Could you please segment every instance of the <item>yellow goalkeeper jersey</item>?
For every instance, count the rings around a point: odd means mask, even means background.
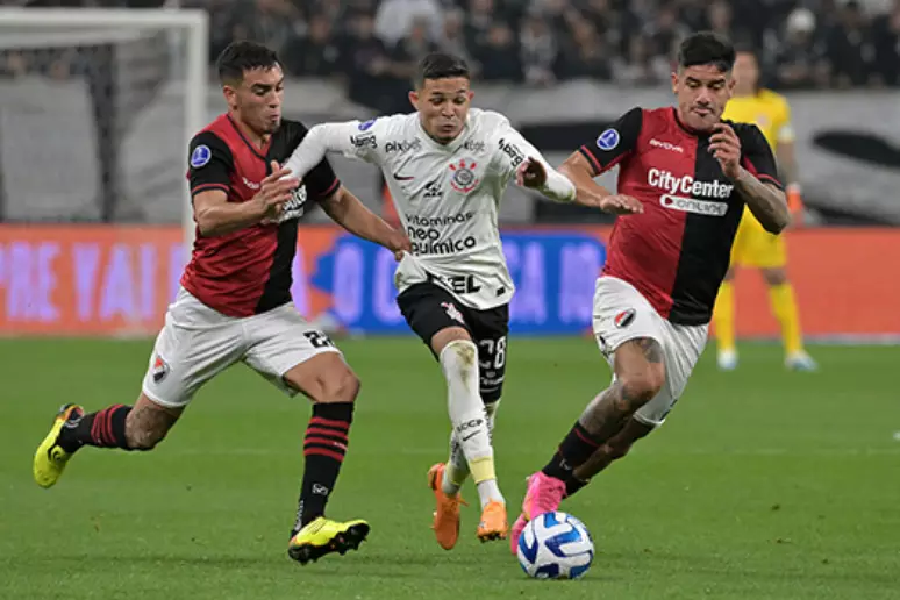
[[[736,96],[729,100],[724,111],[723,118],[737,122],[755,123],[761,129],[774,154],[780,142],[793,142],[793,133],[790,108],[785,98],[778,93],[765,89],[760,89],[755,95],[747,96]]]

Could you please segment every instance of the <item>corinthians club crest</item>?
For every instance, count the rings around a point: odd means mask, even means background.
[[[451,178],[451,187],[458,192],[469,193],[479,184],[480,180],[476,178],[474,171],[477,165],[474,161],[463,158],[454,164],[450,164]]]

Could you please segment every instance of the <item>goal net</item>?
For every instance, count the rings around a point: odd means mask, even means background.
[[[203,11],[171,9],[36,9],[0,9],[0,220],[11,222],[57,222],[183,224],[189,240],[192,233],[185,171],[187,146],[190,136],[206,123],[207,77],[207,17]]]

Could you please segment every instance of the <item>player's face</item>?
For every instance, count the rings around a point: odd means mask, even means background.
[[[758,64],[754,55],[746,52],[737,53],[733,73],[733,77],[735,81],[735,93],[742,95],[751,95],[756,88],[759,76]]]
[[[434,139],[442,143],[448,143],[457,137],[464,128],[467,115],[473,95],[470,89],[469,79],[462,77],[454,78],[426,79],[420,89],[410,93],[410,101],[419,113],[422,125],[426,132]]]
[[[284,93],[284,75],[282,69],[277,65],[269,69],[259,68],[244,71],[242,82],[233,86],[225,85],[225,95],[229,105],[243,123],[255,133],[259,135],[265,135],[273,133],[278,129],[281,119],[281,109]]]
[[[690,128],[702,131],[710,130],[720,119],[734,86],[734,80],[729,73],[714,65],[699,65],[685,68],[672,74],[672,88],[677,98],[679,119]]]

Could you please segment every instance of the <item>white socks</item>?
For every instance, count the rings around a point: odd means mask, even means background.
[[[470,341],[455,340],[446,345],[440,355],[440,361],[448,386],[448,406],[453,432],[451,439],[451,458],[442,483],[444,493],[453,493],[458,490],[465,477],[460,465],[465,461],[477,485],[482,507],[491,501],[503,501],[496,480],[487,414],[479,393],[478,353],[475,344]]]

